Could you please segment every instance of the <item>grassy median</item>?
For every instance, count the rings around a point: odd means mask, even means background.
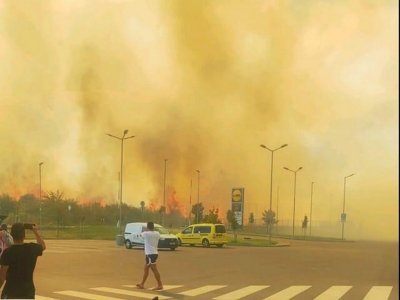
[[[75,239],[110,240],[116,240],[116,235],[120,234],[116,227],[104,225],[86,225],[84,226],[66,226],[62,227],[52,226],[43,226],[40,228],[40,232],[44,239],[58,239],[62,240]],[[269,241],[268,237],[250,237],[243,235],[237,235],[236,240],[233,234],[228,233],[228,245],[237,246],[259,246],[257,247],[273,246],[277,244],[277,242],[273,240]],[[27,239],[34,239],[34,235],[27,229],[26,234]],[[171,232],[175,233],[179,232],[179,229],[172,229]]]
[[[76,226],[43,226],[40,228],[40,232],[44,239],[56,239],[65,240],[69,239],[104,240],[116,240],[116,236],[123,233],[114,226],[106,225],[80,225]],[[253,234],[250,232],[238,232],[238,233],[235,239],[233,232],[228,232],[228,245],[235,246],[246,246],[265,247],[282,245],[277,241],[288,241],[293,238],[290,236],[274,236],[270,239],[266,234]],[[330,241],[339,241],[339,239],[323,237],[313,237],[295,236],[294,239],[299,240]],[[34,239],[34,235],[28,230],[26,231],[27,239]],[[172,233],[177,233],[182,229],[178,228],[173,228],[169,230]],[[288,242],[284,243],[282,244],[287,244]]]

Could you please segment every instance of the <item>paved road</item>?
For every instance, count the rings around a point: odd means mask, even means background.
[[[292,241],[289,247],[262,248],[254,247],[229,247],[219,248],[181,247],[174,251],[161,251],[158,265],[165,285],[165,291],[139,290],[134,286],[141,278],[144,261],[143,249],[128,250],[112,241],[54,241],[47,241],[48,248],[38,261],[35,273],[35,280],[38,300],[60,299],[101,299],[105,300],[120,299],[152,299],[156,294],[161,299],[172,299],[263,300],[308,299],[327,300],[339,299],[348,300],[359,300],[399,299],[398,278],[398,243],[354,242],[324,242]],[[148,282],[148,288],[155,286],[155,280],[150,276]]]

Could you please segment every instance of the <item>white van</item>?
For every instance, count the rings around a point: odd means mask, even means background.
[[[132,223],[127,223],[125,229],[124,235],[125,245],[128,250],[134,246],[138,246],[143,247],[144,245],[144,240],[142,234],[147,228],[147,223],[137,222]],[[158,224],[154,224],[154,229],[160,233],[160,240],[159,238],[158,248],[169,248],[174,251],[178,246],[178,238],[174,234],[170,234],[167,229]]]

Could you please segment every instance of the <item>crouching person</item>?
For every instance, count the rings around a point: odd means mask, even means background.
[[[35,288],[33,280],[33,273],[36,265],[37,257],[41,256],[46,247],[43,239],[39,234],[37,226],[33,224],[14,223],[11,228],[11,232],[14,242],[12,246],[4,250],[0,258],[0,288],[4,285],[1,295],[1,299],[35,299]],[[32,230],[36,238],[36,243],[25,243],[25,228]]]

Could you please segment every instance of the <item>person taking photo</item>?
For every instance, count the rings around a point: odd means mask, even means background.
[[[5,249],[0,258],[0,288],[4,285],[1,295],[1,299],[35,299],[35,288],[33,280],[33,273],[36,265],[37,257],[42,255],[43,252],[46,248],[45,242],[39,234],[38,227],[34,224],[14,223],[11,228],[11,236],[13,237],[14,243],[10,248]],[[30,229],[36,237],[36,243],[25,243],[25,229]]]

